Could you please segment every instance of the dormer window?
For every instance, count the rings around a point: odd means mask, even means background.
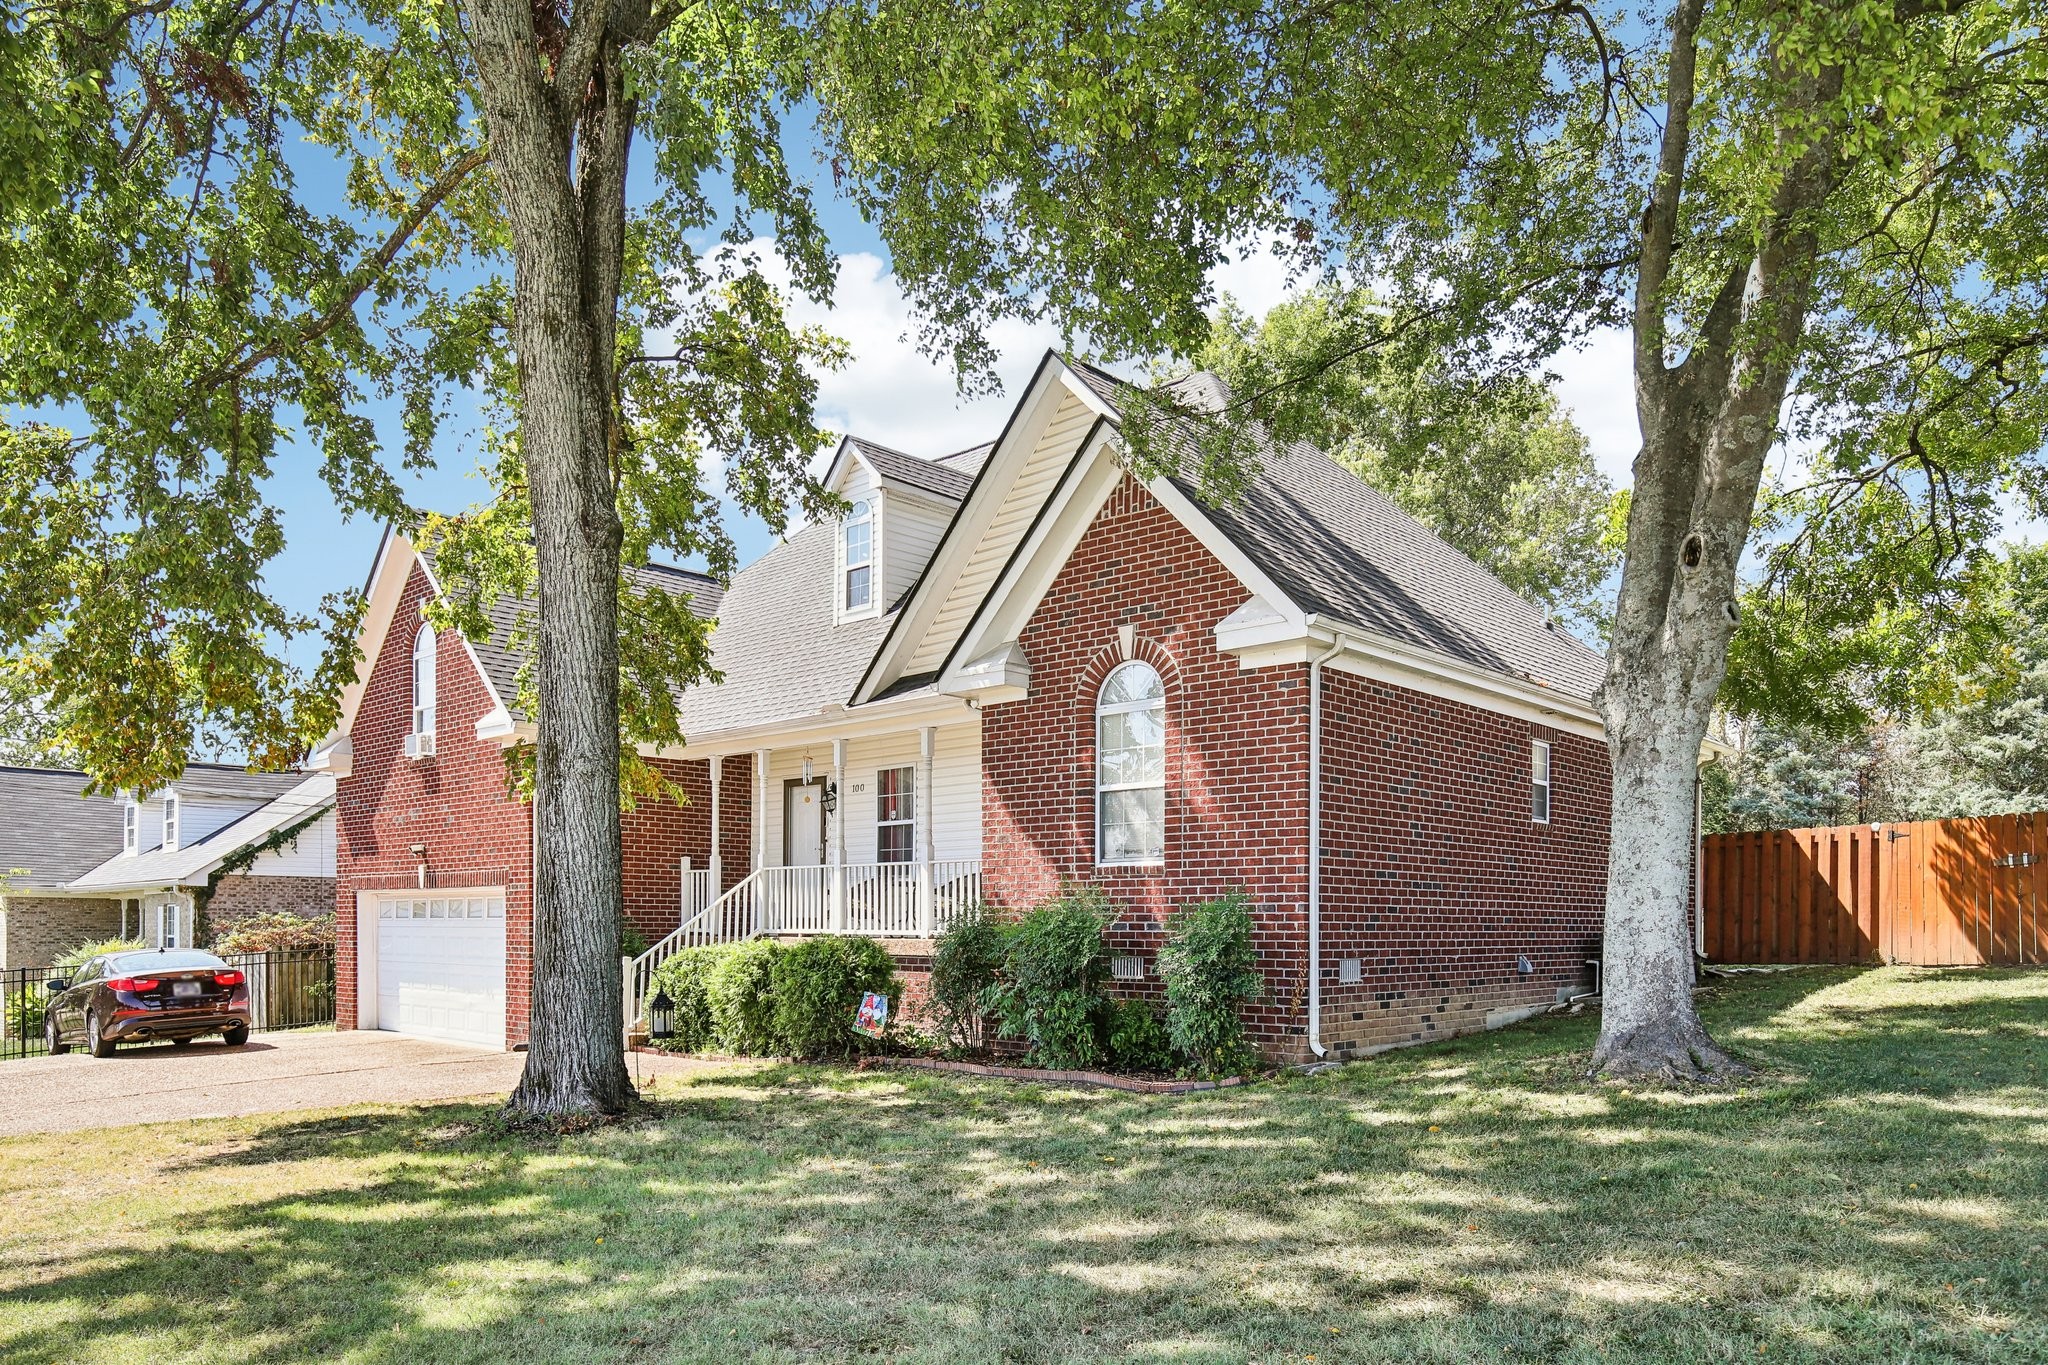
[[[131,799],[123,804],[123,853],[131,856],[138,852],[139,838],[139,822],[140,812],[138,803]]]
[[[163,833],[162,848],[167,851],[177,850],[179,844],[179,829],[180,809],[178,796],[170,794],[164,798],[163,819]]]
[[[873,518],[871,503],[864,499],[854,503],[843,525],[844,611],[851,612],[867,609],[873,596]]]
[[[417,635],[412,655],[412,682],[413,702],[411,716],[411,733],[416,736],[429,736],[435,733],[436,695],[436,636],[431,626],[423,624]]]

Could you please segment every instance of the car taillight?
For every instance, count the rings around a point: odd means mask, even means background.
[[[110,979],[106,985],[113,991],[133,993],[153,990],[161,983],[155,978],[122,978]]]
[[[238,970],[226,970],[217,972],[213,976],[214,983],[219,986],[229,987],[243,984],[245,977],[244,973]]]

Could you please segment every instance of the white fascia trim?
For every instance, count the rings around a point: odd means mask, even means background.
[[[475,737],[479,740],[501,739],[514,736],[518,728],[517,724],[502,702],[480,716],[475,725]]]
[[[347,734],[331,736],[317,747],[302,766],[302,771],[315,772],[328,772],[337,778],[348,777],[352,770],[352,743]]]
[[[1597,740],[1604,736],[1600,715],[1590,703],[1529,683],[1468,666],[1384,637],[1309,615],[1305,633],[1297,639],[1235,650],[1241,669],[1308,662],[1335,644],[1343,649],[1328,659],[1327,667],[1499,713],[1525,719]]]
[[[984,706],[1025,699],[1029,696],[1031,666],[1020,644],[1012,640],[970,662],[948,671],[937,683],[938,690],[947,695],[971,699]]]
[[[358,657],[355,677],[343,686],[336,728],[315,747],[321,749],[350,734],[378,654],[389,630],[412,565],[418,556],[408,540],[388,526],[375,556],[366,594],[365,615],[357,637]]]
[[[896,620],[851,701],[859,706],[900,679],[903,660],[920,647],[952,588],[1015,481],[1019,452],[1027,459],[1068,393],[1074,393],[1084,404],[1108,416],[1102,404],[1057,356],[1048,350],[985,462],[918,582],[914,595],[899,609]]]
[[[696,735],[683,746],[638,746],[644,756],[695,760],[714,756],[816,743],[833,738],[853,738],[892,733],[928,724],[965,723],[975,716],[975,707],[960,698],[926,694],[848,709],[834,704],[808,717],[792,718],[758,726],[739,727]]]

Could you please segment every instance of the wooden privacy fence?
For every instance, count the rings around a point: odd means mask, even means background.
[[[2020,815],[1713,835],[1702,841],[1700,949],[1713,962],[1768,964],[1891,962],[1919,965],[2048,965],[2048,811]]]

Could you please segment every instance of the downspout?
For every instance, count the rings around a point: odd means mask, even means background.
[[[1313,1056],[1321,1060],[1327,1053],[1320,1036],[1321,1010],[1320,970],[1322,794],[1321,790],[1322,760],[1321,747],[1322,673],[1324,663],[1343,651],[1344,643],[1337,637],[1326,652],[1310,661],[1308,684],[1309,735],[1308,772],[1307,954],[1308,998],[1307,1044]],[[1313,629],[1317,617],[1308,615],[1304,624]]]

